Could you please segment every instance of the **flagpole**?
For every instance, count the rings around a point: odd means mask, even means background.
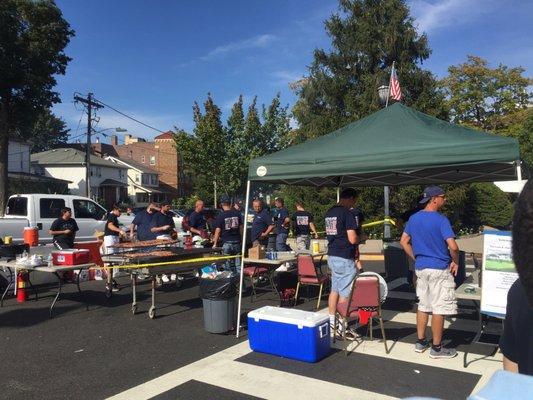
[[[386,107],[387,109],[389,100],[391,87],[392,78],[394,70],[395,65],[395,61],[393,61],[393,64],[391,70],[389,81],[389,88],[387,94],[385,109]]]
[[[384,188],[384,221],[385,219],[384,226],[384,239],[390,239],[390,226],[389,222],[390,216],[390,208],[389,203],[390,193],[389,186],[385,185]],[[389,88],[387,94],[385,109],[386,107],[387,109],[389,100],[391,88],[392,78],[395,66],[395,60],[393,63],[389,80]]]

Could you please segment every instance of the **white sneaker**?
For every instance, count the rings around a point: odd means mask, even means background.
[[[170,280],[174,282],[174,280],[175,282],[177,278],[177,274],[171,274],[170,279]]]
[[[168,276],[169,275],[164,274],[163,276],[162,274],[162,281],[163,283],[167,283],[171,281],[170,280]]]

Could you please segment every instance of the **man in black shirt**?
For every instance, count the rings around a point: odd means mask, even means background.
[[[157,235],[156,239],[171,239],[173,233],[175,229],[175,224],[172,216],[170,213],[170,203],[166,202],[162,202],[160,212],[155,213],[152,219],[151,226],[151,231]]]
[[[500,348],[503,354],[503,365],[505,370],[533,376],[533,339],[532,335],[533,329],[533,181],[529,180],[523,189],[515,205],[515,211],[513,219],[512,238],[512,248],[513,258],[519,277],[511,287],[508,293],[507,308],[503,334],[500,340]]]
[[[297,211],[293,214],[292,219],[293,223],[293,227],[296,237],[297,250],[309,250],[310,244],[310,233],[312,232],[315,238],[318,238],[318,234],[314,223],[314,219],[313,215],[304,209],[302,202],[296,202],[296,207]]]
[[[349,188],[343,190],[340,195],[339,203],[334,206],[326,213],[325,220],[325,225],[328,242],[328,266],[331,271],[331,291],[329,296],[328,305],[330,320],[330,325],[334,326],[334,318],[338,302],[342,303],[347,301],[350,294],[353,281],[356,275],[354,253],[357,240],[356,229],[357,228],[355,218],[349,209],[354,205],[357,194],[354,189]],[[345,327],[340,326],[341,332]]]
[[[79,229],[77,224],[74,218],[72,218],[72,212],[70,208],[66,207],[60,210],[60,218],[54,220],[50,227],[49,234],[53,236],[53,242],[56,248],[61,249],[74,248],[74,242],[76,233]]]
[[[207,224],[205,216],[203,211],[204,209],[204,204],[203,200],[198,199],[195,203],[195,207],[193,212],[189,216],[189,229],[192,235],[198,235],[203,238],[208,238],[207,229]]]
[[[108,214],[104,232],[104,248],[105,254],[112,254],[115,252],[114,245],[120,243],[120,236],[124,236],[125,232],[119,228],[118,218],[121,214],[120,208],[116,205],[114,205]],[[119,289],[117,282],[112,278],[120,275],[119,270],[115,268],[107,270],[108,281],[108,290],[110,287],[112,291],[118,291]]]
[[[238,255],[241,251],[241,239],[243,231],[243,221],[241,212],[231,207],[231,202],[228,196],[223,196],[221,200],[222,211],[216,219],[214,225],[215,229],[213,241],[213,247],[217,247],[219,244],[219,238],[222,245],[223,255]],[[228,269],[230,269],[236,272],[236,267],[237,263],[241,264],[239,259],[230,259],[226,264]]]

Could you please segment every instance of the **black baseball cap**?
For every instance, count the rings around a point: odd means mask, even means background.
[[[420,199],[419,203],[422,204],[426,203],[433,197],[444,195],[444,191],[441,187],[437,186],[429,186],[424,189],[421,200]]]

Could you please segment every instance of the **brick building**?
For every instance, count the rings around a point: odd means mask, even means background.
[[[185,196],[190,193],[190,186],[180,170],[179,154],[176,149],[172,131],[168,131],[154,138],[154,141],[147,141],[144,139],[125,134],[125,144],[118,144],[118,138],[113,135],[110,139],[110,144],[102,143],[96,143],[92,144],[93,152],[101,157],[110,156],[120,158],[126,162],[131,161],[156,171],[158,175],[159,186],[158,189],[161,193],[159,200],[171,200],[175,198]]]

